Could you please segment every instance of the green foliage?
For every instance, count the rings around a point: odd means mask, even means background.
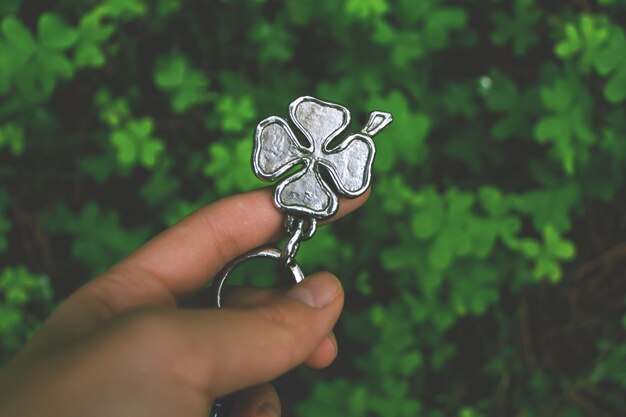
[[[539,120],[534,129],[534,136],[539,143],[553,143],[553,152],[555,156],[561,163],[565,172],[573,175],[577,164],[584,163],[588,157],[588,149],[595,143],[596,138],[592,130],[588,119],[590,113],[591,99],[579,79],[563,78],[556,80],[553,84],[541,87],[541,96],[542,102],[548,113]]]
[[[386,141],[379,144],[380,154],[375,169],[385,172],[391,170],[403,161],[410,165],[418,164],[427,158],[428,152],[425,142],[431,123],[427,115],[412,111],[405,97],[399,91],[394,91],[384,97],[373,97],[368,104],[371,108],[385,109],[393,114],[395,120],[394,124],[390,125],[389,130],[394,137],[394,141]]]
[[[383,15],[389,8],[388,2],[385,0],[348,0],[345,5],[345,9],[347,14],[360,19],[366,19],[377,16]]]
[[[13,155],[19,155],[23,152],[24,146],[24,132],[23,127],[17,124],[10,122],[0,126],[0,149],[4,148],[4,147],[8,148]]]
[[[535,0],[515,0],[513,8],[513,16],[501,10],[496,10],[492,15],[492,20],[495,28],[491,34],[491,39],[494,44],[501,46],[511,42],[516,55],[521,55],[525,54],[527,50],[537,44],[539,40],[536,30],[536,24],[541,20],[541,14],[535,4]]]
[[[151,168],[155,166],[157,160],[164,150],[164,144],[162,140],[153,136],[154,122],[152,118],[146,117],[135,119],[130,117],[128,106],[124,100],[112,100],[106,91],[101,91],[96,99],[101,108],[100,116],[101,120],[112,128],[110,135],[110,142],[116,153],[117,162],[121,165],[126,167],[138,164]]]
[[[499,70],[493,70],[489,76],[483,76],[479,81],[479,92],[484,99],[487,108],[497,114],[503,115],[491,126],[491,134],[495,140],[504,140],[513,137],[530,137],[529,127],[539,104],[538,92],[536,88],[526,88],[521,92],[519,88],[512,80]]]
[[[76,33],[63,22],[57,15],[50,13],[45,13],[40,16],[38,23],[37,37],[19,20],[12,16],[8,16],[3,19],[0,25],[3,37],[0,41],[0,69],[0,94],[8,92],[13,87],[24,97],[36,100],[45,98],[53,92],[59,79],[70,79],[74,74],[74,69],[72,63],[66,55],[66,50],[76,42]]]
[[[623,278],[617,273],[606,277],[594,265],[606,266],[626,234],[623,212],[626,181],[626,3],[615,0],[585,2],[400,0],[243,1],[115,0],[24,5],[15,0],[0,3],[0,257],[0,329],[5,360],[31,334],[57,297],[106,269],[158,231],[217,198],[263,186],[249,168],[255,123],[270,114],[287,116],[289,102],[304,93],[346,105],[352,112],[351,132],[362,127],[370,110],[392,111],[395,121],[378,138],[371,199],[363,208],[302,244],[298,259],[306,272],[329,269],[343,279],[347,303],[337,330],[341,365],[322,378],[316,371],[298,375],[299,388],[309,396],[294,407],[298,416],[444,416],[625,415],[623,313],[615,313],[614,305],[623,306]],[[271,286],[277,281],[269,268],[251,266],[242,270],[243,281]]]
[[[570,23],[565,26],[564,37],[555,47],[556,55],[566,59],[579,55],[579,65],[584,72],[593,66],[600,75],[608,78],[603,91],[605,99],[613,103],[618,103],[626,99],[626,36],[622,27],[611,23],[606,16],[599,16],[581,15],[579,25]]]
[[[24,265],[13,267],[7,267],[0,271],[0,294],[1,298],[0,307],[0,349],[3,353],[3,360],[8,359],[8,353],[12,352],[23,344],[26,339],[37,329],[41,319],[41,312],[39,317],[33,311],[33,306],[38,304],[44,306],[46,310],[49,309],[52,298],[52,292],[49,280],[46,276],[32,274]]]
[[[63,206],[59,206],[55,211],[50,213],[48,221],[50,232],[55,233],[70,233],[73,237],[71,252],[73,257],[88,266],[91,274],[96,275],[102,272],[143,243],[151,232],[147,227],[125,228],[120,224],[118,214],[113,211],[104,211],[94,202],[88,202],[76,215]]]
[[[192,67],[184,56],[179,54],[174,54],[165,56],[159,58],[155,69],[154,80],[157,86],[171,96],[171,106],[174,111],[181,114],[190,108],[204,103],[208,101],[210,97],[208,90],[209,82],[202,72]]]
[[[626,59],[623,54],[626,54],[626,36],[623,29],[613,25],[610,39],[607,44],[606,48],[598,55],[595,64],[596,70],[603,76],[608,76],[608,80],[603,91],[605,96],[608,101],[618,103],[623,101],[626,97]]]

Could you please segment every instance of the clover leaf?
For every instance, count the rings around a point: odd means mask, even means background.
[[[139,119],[131,120],[119,129],[114,130],[110,136],[110,140],[117,152],[117,157],[120,164],[128,166],[136,164],[140,164],[146,167],[153,167],[156,163],[158,157],[164,151],[165,147],[162,140],[152,136],[154,125],[152,118],[147,117]]]
[[[609,35],[609,23],[605,16],[594,16],[585,14],[581,16],[577,24],[571,23],[566,24],[563,32],[564,38],[556,44],[554,50],[558,57],[567,58],[580,54],[579,60],[581,68],[585,71],[589,70],[594,63],[598,54],[602,49]]]
[[[534,128],[534,136],[539,143],[552,143],[555,157],[560,160],[565,172],[570,175],[574,173],[577,162],[583,161],[587,158],[590,146],[595,143],[596,137],[590,126],[588,118],[588,109],[591,104],[591,98],[580,80],[576,78],[558,78],[553,84],[545,86],[541,89],[542,104],[551,112],[541,118]]]
[[[58,50],[64,50],[72,46],[77,41],[77,31],[68,25],[56,14],[48,12],[41,15],[38,24],[38,36],[41,45],[47,48]]]
[[[81,261],[90,269],[91,274],[97,275],[105,270],[142,244],[150,234],[150,230],[146,226],[127,228],[121,225],[119,214],[113,210],[104,210],[94,201],[84,204],[78,213],[73,213],[63,203],[47,214],[47,222],[49,230],[53,233],[71,233],[73,238],[71,248],[72,256]]]
[[[348,0],[345,4],[345,9],[347,14],[363,20],[367,19],[371,17],[376,17],[385,14],[389,8],[388,0]]]
[[[38,326],[40,321],[33,312],[34,305],[47,312],[50,307],[52,296],[52,290],[50,282],[47,276],[32,273],[23,265],[6,267],[0,271],[0,310],[0,350],[3,356],[21,346]]]
[[[24,130],[22,126],[15,123],[10,122],[0,126],[0,149],[5,147],[9,149],[13,155],[17,156],[23,153],[24,147]]]
[[[528,49],[538,43],[539,37],[536,31],[535,27],[541,18],[541,14],[534,0],[515,0],[513,7],[513,14],[511,15],[503,11],[498,10],[491,16],[494,26],[493,30],[490,37],[494,44],[499,45],[503,45],[509,42],[513,43],[513,50],[515,54],[519,56],[525,54]]]
[[[595,66],[596,69],[601,75],[609,77],[603,91],[605,97],[609,102],[616,103],[622,102],[626,97],[626,36],[624,30],[614,25],[611,31],[610,38],[605,49],[596,55]]]
[[[242,132],[256,116],[256,109],[253,101],[250,96],[235,97],[231,95],[221,95],[216,102],[216,109],[220,117],[220,123],[222,131],[226,133],[235,133]]]
[[[192,107],[208,102],[211,97],[208,90],[209,81],[202,72],[192,67],[186,57],[178,53],[174,53],[169,55],[159,57],[154,72],[154,81],[156,85],[170,96],[170,103],[173,110],[177,113],[183,113]]]

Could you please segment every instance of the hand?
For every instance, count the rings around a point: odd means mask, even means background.
[[[315,367],[326,367],[336,357],[336,343],[331,332],[343,306],[343,292],[339,282],[331,273],[317,273],[284,293],[269,291],[243,292],[236,295],[224,309],[177,309],[177,302],[201,288],[225,263],[238,255],[278,237],[282,229],[282,214],[274,208],[269,190],[260,190],[228,198],[203,208],[156,237],[104,274],[88,283],[64,301],[38,332],[5,368],[0,375],[0,415],[7,417],[71,417],[75,416],[132,417],[207,417],[215,398],[246,388],[256,386],[240,395],[234,410],[235,417],[280,415],[280,405],[277,395],[268,385],[257,385],[271,380],[302,363]],[[344,201],[337,218],[353,210],[368,197],[364,196],[356,200]]]

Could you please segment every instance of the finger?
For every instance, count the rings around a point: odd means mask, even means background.
[[[98,324],[121,312],[134,307],[156,305],[175,305],[177,297],[184,296],[200,288],[226,263],[238,255],[277,238],[282,230],[283,214],[274,205],[271,189],[262,189],[226,198],[200,209],[154,238],[123,261],[79,290],[62,303],[26,347],[25,353],[32,349],[44,349],[85,333]],[[356,209],[368,199],[370,189],[365,194],[353,200],[341,200],[338,212],[330,221],[336,220]]]
[[[263,189],[226,198],[199,210],[153,239],[119,264],[115,271],[144,275],[144,279],[161,281],[175,296],[183,296],[200,288],[228,262],[237,256],[277,238],[282,233],[284,216],[274,205],[271,190]],[[342,200],[339,211],[331,220],[335,220],[354,210],[366,200],[369,194],[369,190],[364,195],[353,200]]]
[[[327,367],[336,359],[338,351],[338,347],[335,335],[332,331],[307,359],[305,363],[307,366],[318,369],[322,369]]]
[[[274,387],[270,384],[261,384],[245,390],[236,395],[230,417],[280,417],[281,413],[281,406],[279,397]]]
[[[227,293],[224,300],[224,308],[245,308],[258,306],[276,299],[284,295],[285,291],[277,290],[246,287],[248,288],[238,288]],[[310,367],[318,369],[325,368],[329,366],[337,356],[338,348],[337,341],[332,331],[315,349],[311,355],[305,360],[304,364]]]
[[[177,371],[194,379],[194,384],[206,387],[207,392],[218,397],[253,385],[272,380],[296,366],[303,363],[327,337],[339,316],[343,303],[343,291],[338,280],[331,273],[319,273],[308,278],[271,303],[253,308],[192,311],[172,310],[164,320],[175,320],[169,328],[175,329],[176,335],[167,337],[176,344],[177,365],[185,367]],[[162,335],[168,332],[158,330]]]
[[[234,308],[236,307],[241,308],[257,306],[268,302],[284,295],[285,290],[263,288],[245,287],[233,289],[228,290],[224,293],[223,308]]]

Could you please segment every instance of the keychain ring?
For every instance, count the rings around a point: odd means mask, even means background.
[[[282,252],[276,248],[270,247],[260,247],[237,257],[223,267],[214,278],[213,285],[215,304],[218,308],[222,308],[222,301],[221,294],[225,283],[232,271],[240,264],[249,260],[260,258],[267,258],[281,260],[282,256]],[[301,269],[294,260],[286,266],[285,270],[289,272],[297,284],[304,279],[304,275]]]

